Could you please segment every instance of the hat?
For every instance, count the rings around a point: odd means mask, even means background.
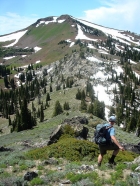
[[[116,122],[116,117],[114,116],[110,116],[109,121],[110,122]]]

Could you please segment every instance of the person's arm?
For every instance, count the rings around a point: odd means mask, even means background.
[[[115,144],[120,148],[118,149],[125,150],[124,147],[121,146],[117,140],[115,136],[112,135],[111,138]]]

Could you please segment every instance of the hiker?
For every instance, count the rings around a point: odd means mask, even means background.
[[[111,158],[110,158],[108,163],[111,165],[116,165],[115,161],[114,160],[120,149],[121,150],[123,151],[124,149],[117,140],[115,136],[115,131],[114,126],[113,128],[115,121],[116,123],[116,119],[115,116],[111,116],[109,119],[109,123],[108,124],[104,124],[108,127],[110,127],[106,132],[106,138],[108,142],[106,145],[99,145],[100,155],[99,153],[98,160],[98,165],[100,168],[103,158],[103,156],[106,154],[107,150],[113,150],[113,153]]]

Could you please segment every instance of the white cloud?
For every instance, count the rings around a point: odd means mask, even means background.
[[[0,24],[1,22],[0,31],[0,35],[8,34],[19,30],[22,29],[23,29],[29,26],[39,19],[36,15],[32,15],[29,17],[25,16],[21,16],[15,13],[11,12],[7,12],[6,15],[0,16]]]
[[[140,1],[138,0],[111,0],[109,4],[107,1],[104,1],[104,5],[101,7],[94,9],[84,11],[85,15],[85,16],[81,18],[89,21],[103,26],[110,27],[122,30],[128,30],[140,34],[140,27],[139,23],[140,11]]]

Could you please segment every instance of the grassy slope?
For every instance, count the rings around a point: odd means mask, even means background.
[[[94,134],[93,125],[102,121],[94,115],[92,119],[87,113],[80,113],[79,108],[80,101],[75,99],[75,95],[79,87],[75,87],[70,89],[65,90],[65,95],[63,90],[57,91],[53,91],[50,95],[51,99],[50,103],[50,107],[44,111],[45,117],[45,121],[38,124],[38,126],[31,130],[28,130],[17,133],[16,132],[6,135],[0,137],[1,145],[2,146],[13,149],[13,151],[1,152],[0,155],[1,162],[0,165],[0,170],[4,172],[0,175],[0,181],[5,179],[10,180],[10,177],[19,176],[23,177],[24,174],[28,171],[40,170],[40,175],[45,175],[49,170],[49,175],[53,178],[51,181],[53,186],[57,177],[57,174],[63,173],[66,180],[67,175],[71,174],[76,169],[73,169],[76,165],[73,165],[73,163],[65,160],[60,159],[58,165],[48,165],[50,166],[43,165],[43,159],[47,159],[47,153],[45,153],[43,158],[42,151],[43,149],[37,150],[42,157],[42,161],[38,160],[28,160],[24,157],[24,153],[35,147],[39,147],[46,144],[51,134],[55,129],[63,120],[67,118],[71,118],[76,116],[80,116],[84,117],[85,116],[89,118],[89,122],[88,126],[90,130],[88,138],[91,140]],[[69,100],[70,108],[72,108],[68,111],[69,115],[66,114],[66,112],[53,118],[52,117],[54,107],[56,100],[59,100],[60,104],[63,105],[65,101]],[[69,146],[69,141],[64,140],[66,141],[58,143],[58,148],[55,143],[50,150],[50,153],[55,153],[58,158],[57,152],[53,151],[53,147],[58,149],[59,145],[63,148],[61,153],[63,153],[67,146],[69,150],[72,154],[75,148],[79,148],[78,144],[82,146],[82,141],[74,141],[74,145]],[[103,180],[107,180],[108,177],[104,176],[107,174],[111,175],[113,169],[109,170],[104,165],[107,161],[110,155],[110,151],[105,157],[103,162],[103,166],[101,171],[97,169],[96,171],[89,171],[93,174],[97,171],[100,178],[95,178],[99,181],[103,176]],[[96,144],[92,144],[93,151],[95,150],[94,157],[90,157],[91,161],[89,161],[88,153],[85,157],[84,155],[83,161],[77,162],[77,166],[83,164],[94,165],[97,163],[97,156],[99,152]],[[137,156],[130,153],[124,152],[120,152],[117,158],[117,162],[121,162],[126,161],[132,159]],[[134,136],[135,135],[131,134],[131,139],[129,134],[122,131],[120,134],[120,130],[116,125],[117,131],[121,136],[122,141],[124,137],[131,141]],[[40,107],[36,99],[34,102],[36,109]],[[63,167],[60,173],[57,167]],[[44,103],[46,95],[41,98]],[[86,172],[82,172],[82,177],[88,173]],[[67,166],[72,167],[68,172],[67,170]],[[99,185],[104,185],[103,183],[99,183]],[[74,173],[73,177],[78,174]],[[135,142],[136,137],[132,142]],[[88,148],[92,151],[91,147]],[[5,166],[7,168],[1,168]],[[129,170],[125,169],[125,172]],[[88,174],[87,177],[91,177]],[[69,157],[71,157],[70,154],[69,152]],[[91,156],[93,152],[89,155]],[[118,176],[118,181],[120,178]],[[31,108],[31,105],[28,107]],[[83,150],[85,149],[83,146]],[[31,166],[35,166],[32,168]],[[112,180],[108,182],[112,182]]]
[[[79,110],[80,101],[75,99],[75,95],[77,91],[77,87],[73,88],[65,91],[65,95],[63,90],[51,92],[50,97],[51,95],[50,107],[44,110],[45,118],[44,122],[38,124],[38,126],[31,130],[24,131],[17,133],[15,132],[11,134],[1,136],[0,138],[1,142],[1,146],[14,149],[13,155],[17,156],[30,149],[30,147],[24,147],[23,142],[28,140],[32,144],[40,144],[47,141],[52,132],[56,127],[59,124],[66,118],[71,118],[77,116],[85,116],[89,117],[89,115],[85,113],[81,113]],[[36,45],[43,49],[32,56],[30,56],[30,61],[33,61],[41,59],[43,64],[48,64],[62,58],[70,50],[69,46],[62,47],[62,46],[55,44],[62,40],[73,38],[73,31],[71,26],[63,22],[63,27],[59,24],[50,24],[49,27],[45,26],[35,28],[35,29],[30,31],[27,40],[31,37],[36,41]],[[68,111],[69,115],[66,114],[66,112],[56,117],[52,118],[54,107],[56,100],[59,100],[62,106],[64,102],[69,100],[70,107],[70,111]],[[129,134],[121,130],[116,125],[117,133],[117,137],[121,140],[128,143],[133,143],[135,144],[139,142],[139,138],[136,138],[133,133]],[[89,124],[88,126],[90,129],[89,136],[90,140],[93,136],[93,129],[92,125],[102,121],[98,118],[93,116],[93,118],[89,120]],[[1,159],[12,158],[11,152],[1,153]],[[0,120],[0,124],[6,127],[9,121],[2,118],[2,120]],[[40,108],[39,107],[37,99],[34,102],[36,109]],[[42,101],[45,102],[45,94],[42,98]],[[15,58],[10,61],[15,64]],[[18,59],[16,64],[18,67]],[[31,105],[28,107],[31,108]],[[125,157],[125,152],[124,155]],[[118,159],[119,161],[119,156]]]
[[[75,47],[71,49],[68,45],[62,48],[63,45],[58,45],[58,44],[61,40],[74,39],[75,37],[75,31],[71,26],[71,25],[67,23],[63,23],[59,24],[59,23],[54,24],[55,23],[47,25],[37,27],[33,27],[28,34],[28,36],[26,33],[26,39],[28,39],[32,38],[32,42],[36,44],[35,46],[38,46],[42,48],[42,49],[30,57],[31,57],[31,61],[33,61],[37,59],[42,61],[43,64],[48,64],[52,62],[60,59],[64,57],[65,54],[70,53],[71,53],[72,49],[76,48]],[[24,41],[24,36],[23,39]]]

